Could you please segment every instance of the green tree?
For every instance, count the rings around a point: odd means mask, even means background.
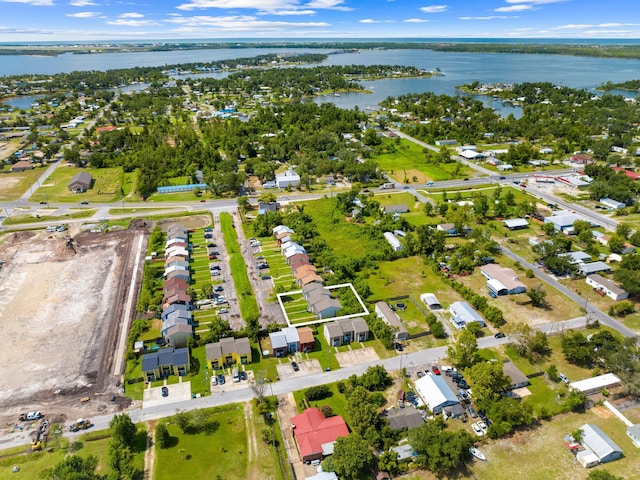
[[[339,437],[334,444],[334,453],[332,456],[332,463],[334,470],[339,477],[349,480],[357,480],[369,471],[374,464],[375,458],[369,444],[358,433],[352,433],[345,437]]]
[[[589,343],[585,335],[580,331],[572,330],[563,335],[561,342],[563,353],[568,362],[585,367],[589,367],[592,365],[594,356],[593,347],[589,345]]]
[[[613,235],[611,237],[607,243],[607,245],[609,249],[612,253],[621,253],[624,248],[625,241],[624,238],[618,235]]]
[[[632,230],[630,226],[627,224],[622,222],[617,225],[616,230],[616,235],[617,235],[624,239],[628,239],[630,235]]]
[[[572,389],[567,396],[564,401],[562,405],[565,411],[578,412],[584,411],[586,404],[587,400],[587,396],[583,392],[573,389]]]
[[[470,456],[469,449],[472,445],[473,440],[467,431],[461,430],[454,432],[446,430],[446,426],[441,417],[437,417],[434,421],[430,421],[410,431],[408,435],[409,442],[418,456],[416,460],[418,464],[426,467],[438,476],[457,468]]]
[[[124,480],[131,480],[136,472],[133,463],[133,455],[130,448],[120,443],[113,438],[108,447],[108,462],[111,469],[118,474],[116,478]]]
[[[238,207],[241,211],[246,212],[246,211],[250,205],[249,198],[246,196],[241,196],[239,197],[238,198]]]
[[[51,469],[45,472],[43,476],[48,480],[103,480],[103,477],[95,472],[98,464],[98,459],[93,455],[86,456],[72,455],[63,459]]]
[[[546,307],[546,300],[545,300],[547,293],[542,287],[541,283],[539,286],[528,289],[526,293],[530,299],[533,307]]]
[[[159,423],[156,427],[155,434],[155,438],[156,442],[161,449],[168,448],[170,440],[170,436],[167,428],[164,423]]]
[[[556,365],[554,364],[553,364],[548,367],[547,371],[547,375],[550,380],[554,382],[558,382],[559,380],[559,373]]]
[[[470,383],[472,387],[474,400],[479,408],[486,410],[495,401],[500,398],[501,394],[509,388],[511,381],[509,377],[503,373],[502,362],[479,362],[467,370]]]
[[[380,365],[368,367],[367,371],[359,378],[359,384],[369,391],[383,391],[394,382],[384,367]]]
[[[349,396],[346,408],[346,412],[349,420],[349,424],[354,432],[363,436],[369,427],[378,423],[377,407],[371,401],[369,392],[363,386],[356,386]]]
[[[455,345],[448,347],[448,354],[458,368],[468,368],[475,364],[478,358],[478,350],[477,339],[473,333],[465,329],[464,329],[459,332]]]
[[[115,415],[110,422],[111,433],[113,441],[131,449],[133,449],[135,443],[137,428],[127,413],[122,413],[124,414]]]
[[[173,417],[173,419],[182,432],[186,434],[189,430],[191,425],[192,416],[191,412],[183,411],[178,410]]]

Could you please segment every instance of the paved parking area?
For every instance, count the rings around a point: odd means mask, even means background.
[[[299,367],[299,371],[294,371],[291,362],[281,363],[276,366],[279,379],[285,379],[303,377],[311,374],[322,373],[322,367],[317,359],[309,359],[307,360],[295,360]]]
[[[165,385],[169,392],[169,394],[166,398],[162,396],[162,386],[159,387],[147,388],[143,391],[143,408],[189,400],[192,398],[190,381],[185,381],[177,384]]]
[[[337,360],[341,368],[344,368],[375,361],[380,359],[372,347],[366,347],[360,349],[341,352],[335,354]]]
[[[224,377],[225,377],[225,383],[222,385],[219,384],[215,385],[210,385],[210,390],[212,394],[221,394],[227,392],[238,390],[246,388],[250,388],[251,384],[255,382],[254,372],[250,370],[246,371],[247,376],[247,380],[245,381],[234,382],[233,379],[232,373],[226,373]]]

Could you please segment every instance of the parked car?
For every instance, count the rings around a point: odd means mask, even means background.
[[[504,338],[506,336],[503,332],[499,332],[495,334],[494,337],[498,339],[500,338]]]
[[[163,386],[161,390],[162,395],[163,397],[167,397],[169,394],[168,388],[165,386]]]
[[[478,436],[483,436],[484,434],[482,430],[478,424],[476,423],[472,424],[472,426],[474,433]]]
[[[212,376],[211,381],[211,385],[213,386],[217,386],[218,384],[217,376],[213,375],[215,376]]]
[[[209,227],[208,227],[204,229],[204,232],[213,232],[213,228]]]
[[[262,275],[261,278],[263,280],[270,280],[271,278],[271,276],[267,275]]]
[[[216,260],[218,258],[217,255],[213,254],[209,254],[208,257],[209,260]]]
[[[42,205],[44,205],[48,204],[48,202],[43,200],[43,201],[38,202]]]
[[[421,378],[425,376],[425,373],[421,371],[418,371],[417,374],[418,378]]]
[[[240,371],[239,374],[240,380],[245,381],[247,380],[247,373],[244,371]]]
[[[260,270],[264,269],[268,269],[269,267],[270,266],[266,263],[260,263],[262,264],[258,264],[256,268]]]
[[[219,285],[214,288],[215,293],[216,292],[221,292],[225,289],[221,286]]]
[[[483,433],[483,435],[486,435],[488,431],[488,428],[484,421],[479,421],[481,422],[477,422],[478,427],[480,428]]]
[[[214,243],[208,243],[207,246],[207,248],[215,248],[218,246]]]
[[[214,270],[219,271],[221,270],[221,267],[218,265],[211,265],[210,268],[210,270]]]
[[[223,374],[218,374],[217,379],[219,385],[221,385],[225,384],[225,378]]]
[[[473,418],[477,418],[478,416],[477,412],[475,410],[472,406],[469,406],[468,409],[468,411],[471,417]]]
[[[441,372],[439,368],[435,365],[433,365],[432,368],[432,372],[436,375],[441,375]]]
[[[299,371],[299,367],[297,363],[298,362],[293,361],[291,364],[292,367],[295,372]]]
[[[570,383],[569,380],[564,374],[560,373],[558,376],[561,381],[566,384],[568,384]]]
[[[37,420],[43,418],[43,414],[39,411],[31,411],[31,412],[20,414],[19,419],[21,421],[32,421]]]
[[[81,200],[80,205],[88,205],[89,203],[89,202],[85,200],[86,201],[82,201]]]
[[[219,314],[224,314],[229,313],[229,309],[227,308],[223,308],[219,310],[218,311]]]

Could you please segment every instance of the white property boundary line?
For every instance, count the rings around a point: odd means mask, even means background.
[[[122,361],[124,357],[126,341],[128,333],[128,327],[131,314],[136,286],[137,273],[139,266],[144,235],[140,234],[137,248],[135,262],[132,274],[130,286],[127,298],[125,314],[122,319],[121,329],[117,349],[115,355],[114,371],[113,372],[116,376],[121,373],[122,365]]]
[[[307,326],[321,324],[339,320],[357,317],[370,314],[365,304],[351,283],[342,284],[330,286],[324,286],[325,289],[330,290],[340,288],[349,287],[357,299],[363,310],[362,312],[338,317],[334,317],[292,324],[288,316],[282,300],[283,296],[299,294],[303,294],[303,290],[298,290],[277,294],[278,302],[286,320],[288,326],[291,327]]]

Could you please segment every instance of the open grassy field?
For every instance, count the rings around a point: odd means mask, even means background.
[[[459,281],[487,299],[490,305],[494,305],[502,310],[506,321],[514,320],[519,321],[526,321],[530,326],[575,318],[584,315],[579,306],[551,287],[543,284],[543,289],[546,293],[547,308],[536,308],[529,305],[518,305],[518,302],[527,302],[530,298],[525,294],[511,295],[494,298],[490,297],[486,285],[486,279],[480,272],[479,266],[471,275],[455,278]],[[541,281],[535,278],[529,279],[521,272],[516,271],[519,280],[530,289],[540,285]]]
[[[93,455],[98,458],[98,466],[97,471],[101,474],[108,474],[111,470],[108,464],[108,445],[111,439],[109,431],[92,431],[78,438],[71,446],[68,439],[61,439],[59,443],[52,437],[48,443],[46,451],[25,453],[29,447],[26,446],[0,451],[0,480],[6,480],[19,478],[30,479],[40,479],[43,471],[54,466],[72,452],[83,457]],[[134,454],[134,466],[141,471],[144,467],[144,451],[146,447],[146,431],[143,426],[139,424]],[[19,473],[12,473],[11,468],[17,465],[20,469]]]
[[[96,209],[87,208],[60,215],[48,215],[41,210],[36,211],[32,214],[20,215],[13,215],[4,220],[4,225],[12,225],[30,223],[37,223],[45,221],[61,221],[74,219],[91,217],[96,213]],[[55,213],[56,209],[50,211]]]
[[[382,139],[382,146],[388,153],[372,156],[372,160],[376,162],[382,170],[399,183],[425,183],[429,181],[440,181],[473,176],[473,171],[468,167],[457,162],[446,164],[433,164],[427,162],[427,155],[423,151],[423,147],[407,140],[401,139],[392,140],[388,139]]]
[[[221,226],[227,250],[230,257],[229,263],[234,280],[236,290],[238,297],[240,310],[242,317],[245,321],[250,317],[258,318],[259,314],[259,310],[247,272],[247,267],[240,249],[237,239],[237,235],[233,226],[233,220],[230,214],[225,212],[220,215]]]
[[[156,453],[154,477],[158,480],[190,480],[194,478],[210,478],[215,479],[217,475],[225,479],[238,479],[247,478],[248,468],[248,439],[245,421],[245,409],[240,403],[228,406],[205,410],[205,417],[201,422],[208,422],[210,428],[206,431],[184,434],[172,420],[168,418],[167,425],[171,439],[171,446],[164,450],[156,446]]]
[[[43,174],[45,170],[44,168],[36,168],[31,170],[26,170],[22,172],[3,172],[0,176],[0,201],[8,201],[17,199],[29,189],[32,185],[36,183],[37,178]]]
[[[554,417],[551,421],[544,421],[534,428],[517,432],[513,435],[496,441],[488,441],[479,447],[487,455],[488,462],[474,462],[470,468],[473,478],[497,480],[519,478],[530,480],[545,480],[549,479],[564,480],[586,479],[591,470],[605,470],[626,479],[637,478],[637,467],[640,463],[640,450],[634,447],[625,433],[626,426],[604,407],[596,407],[583,414],[565,414]],[[624,458],[589,470],[585,469],[576,462],[574,457],[564,445],[563,438],[586,423],[592,423],[599,426],[609,437],[621,447],[624,453]]]
[[[304,212],[310,215],[313,219],[319,233],[331,248],[337,252],[351,256],[358,256],[363,255],[375,248],[368,236],[366,236],[362,228],[354,224],[347,222],[341,213],[335,207],[338,199],[333,198],[324,198],[322,199],[304,203]]]
[[[124,175],[121,167],[96,169],[93,168],[81,169],[71,166],[59,165],[47,180],[47,183],[40,185],[36,192],[31,196],[30,201],[35,202],[43,201],[56,202],[79,202],[83,201],[106,202],[112,202],[121,198],[124,184]],[[94,179],[94,184],[87,192],[75,194],[68,190],[68,184],[72,177],[78,173],[83,171],[91,174]]]

